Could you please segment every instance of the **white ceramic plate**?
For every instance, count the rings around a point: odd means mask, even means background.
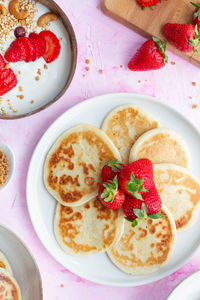
[[[13,232],[6,228],[2,225],[0,225],[0,251],[4,253],[4,254],[8,260],[12,270],[15,278],[19,284],[23,300],[43,300],[42,291],[42,285],[39,270],[37,266],[35,261],[27,248],[24,244]]]
[[[175,300],[179,299],[184,300],[199,300],[200,298],[200,272],[199,270],[195,272],[188,276],[181,282],[178,285],[170,294],[167,298],[167,300]]]
[[[178,236],[175,252],[168,264],[159,271],[150,275],[136,276],[127,275],[115,267],[108,258],[105,253],[98,254],[87,258],[81,258],[68,255],[60,248],[55,239],[53,231],[53,220],[55,205],[55,201],[51,195],[47,192],[43,184],[43,164],[47,153],[54,142],[62,132],[69,128],[81,123],[87,123],[95,125],[99,127],[103,119],[108,112],[118,105],[130,103],[139,105],[154,115],[160,122],[163,127],[173,129],[182,136],[190,147],[192,158],[191,170],[196,176],[200,178],[200,161],[199,157],[200,141],[200,137],[196,128],[183,116],[176,111],[151,97],[133,94],[123,94],[110,94],[93,98],[73,107],[61,116],[53,123],[42,137],[35,150],[30,163],[27,180],[27,197],[29,213],[34,227],[41,241],[54,258],[69,270],[82,277],[98,283],[115,286],[136,286],[152,282],[160,279],[172,273],[182,266],[194,253],[200,243],[200,216],[192,228]]]

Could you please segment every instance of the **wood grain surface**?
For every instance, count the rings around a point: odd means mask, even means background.
[[[148,38],[152,36],[158,37],[162,40],[166,40],[162,32],[162,29],[165,23],[193,23],[193,15],[195,11],[195,7],[191,5],[189,0],[162,0],[152,11],[149,7],[145,10],[142,10],[140,5],[138,4],[136,0],[102,0],[101,5],[102,10],[105,14],[118,21],[124,25],[132,29],[138,33]],[[196,65],[200,67],[200,50],[196,53],[192,52],[188,53],[182,53],[176,49],[168,43],[167,49],[171,50],[171,51],[187,60]],[[200,1],[193,0],[193,2],[199,3]]]

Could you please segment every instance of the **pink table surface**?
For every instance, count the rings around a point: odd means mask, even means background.
[[[196,253],[186,265],[170,276],[154,283],[139,287],[121,288],[103,286],[84,280],[73,274],[60,265],[48,253],[39,240],[33,228],[28,214],[26,200],[26,178],[29,162],[34,149],[40,138],[52,122],[65,111],[72,106],[90,97],[107,93],[118,92],[131,92],[140,93],[156,97],[161,101],[167,103],[191,118],[196,125],[200,126],[200,108],[192,109],[192,104],[200,104],[200,69],[192,65],[169,52],[169,66],[157,71],[147,72],[130,72],[126,66],[129,59],[138,47],[143,43],[145,39],[132,31],[105,16],[99,8],[100,0],[73,0],[69,1],[56,0],[70,18],[77,37],[79,52],[77,69],[72,83],[65,95],[56,103],[44,111],[31,117],[13,121],[0,120],[0,141],[7,143],[11,146],[15,153],[16,161],[14,177],[5,190],[0,193],[1,208],[0,213],[0,222],[6,225],[17,233],[26,243],[35,257],[40,269],[42,276],[45,300],[80,300],[101,299],[108,300],[112,299],[119,300],[154,300],[163,300],[176,285],[186,276],[200,267],[200,251]],[[90,70],[86,71],[85,59],[90,59]],[[99,69],[103,69],[103,74],[98,73]],[[177,62],[172,66],[171,61]],[[191,84],[196,81],[196,86]]]

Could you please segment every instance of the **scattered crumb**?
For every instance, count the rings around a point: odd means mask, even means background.
[[[88,59],[86,59],[85,62],[86,64],[90,64],[90,60]]]
[[[120,68],[123,68],[123,65],[120,65]]]
[[[44,65],[44,69],[48,69],[48,67],[45,63]]]
[[[15,113],[19,111],[15,109],[14,111],[13,109],[13,113]]]
[[[62,37],[61,38],[60,36],[59,41],[62,41]]]
[[[138,80],[138,83],[141,83],[141,80]]]
[[[38,68],[37,73],[39,75],[41,75],[41,70],[42,69]]]
[[[2,106],[1,109],[3,115],[7,115],[7,114],[4,108]]]
[[[10,99],[7,99],[8,104],[10,101]]]
[[[192,82],[192,85],[195,86],[198,84],[196,82]]]
[[[176,62],[172,61],[171,60],[171,65],[176,65]]]
[[[10,108],[8,109],[13,110],[13,107],[11,106],[8,107]]]
[[[87,75],[84,74],[81,76],[85,77]]]
[[[103,74],[103,70],[101,68],[99,71],[100,74]]]
[[[88,71],[91,69],[88,67],[85,68],[87,72]]]
[[[22,100],[24,97],[24,95],[17,95],[16,97]]]
[[[190,99],[192,99],[191,95],[189,98]]]
[[[148,80],[145,80],[145,82],[148,82]]]
[[[20,69],[18,72],[19,76],[21,73]]]
[[[8,64],[6,64],[5,69],[9,69],[10,67],[10,65]]]
[[[40,78],[38,77],[40,76],[36,76],[35,79],[37,81],[39,81]]]
[[[196,109],[198,106],[199,105],[196,104],[192,105],[192,109]]]
[[[22,86],[19,86],[18,88],[21,93],[23,90]]]
[[[100,9],[100,5],[99,6],[98,4],[97,9]]]
[[[34,100],[31,100],[30,103],[33,104],[34,102]]]
[[[63,288],[64,286],[64,284],[61,284],[60,287]]]

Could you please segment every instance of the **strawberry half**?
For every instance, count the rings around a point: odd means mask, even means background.
[[[123,210],[126,217],[125,219],[131,222],[132,223],[132,227],[135,227],[138,223],[138,221],[150,218],[153,219],[163,218],[164,216],[160,213],[161,205],[157,205],[159,206],[159,209],[152,210],[152,202],[143,202],[131,196],[127,196],[123,206]],[[156,203],[157,200],[160,204],[160,202],[158,199],[154,199],[154,203]]]
[[[188,24],[184,24],[168,23],[164,25],[163,30],[165,36],[170,43],[176,48],[182,52],[186,52],[197,51],[197,50],[200,46],[200,41],[199,43],[200,36],[200,32],[198,32],[197,26],[195,27],[194,25]]]
[[[154,37],[152,39],[147,41],[138,49],[136,53],[131,59],[128,64],[128,68],[132,71],[146,71],[159,69],[163,67],[168,62],[168,58],[165,52],[166,48],[166,43],[161,43],[159,39]]]
[[[28,38],[26,37],[20,37],[16,39],[12,44],[13,46],[17,47],[20,53],[20,60],[26,60],[27,58],[28,48],[27,50],[28,45],[27,47],[27,42],[26,42]]]
[[[156,5],[157,5],[160,0],[137,0],[138,3],[143,7],[152,7]]]
[[[45,31],[41,31],[39,34],[46,42],[46,49],[44,55],[43,53],[43,57],[46,62],[46,63],[50,63],[57,59],[60,53],[61,47],[60,43],[58,39],[54,33],[48,30],[43,30]]]
[[[148,159],[140,159],[125,166],[120,172],[118,176],[119,185],[121,189],[125,194],[134,196],[134,197],[138,199],[143,200],[143,197],[144,193],[148,192],[153,185],[154,187],[153,174],[153,167],[152,162]]]
[[[4,58],[5,56],[5,59],[9,62],[18,62],[21,58],[21,53],[17,47],[15,47],[12,43],[5,53]]]
[[[197,8],[197,10],[194,14],[193,17],[194,15],[194,24],[197,25],[198,32],[200,29],[200,4],[195,3],[191,2],[190,3]]]
[[[124,166],[122,163],[117,160],[111,160],[113,161],[109,161],[103,168],[101,174],[102,180],[105,181],[109,180],[113,180],[116,175],[121,171]]]
[[[0,72],[2,70],[6,67],[6,63],[2,55],[0,53]]]
[[[2,78],[2,80],[0,82],[0,96],[1,96],[5,94],[16,86],[18,82],[17,83],[17,79],[14,73],[11,69],[6,69],[6,71],[5,71],[7,75],[6,77]]]
[[[30,33],[29,36],[30,40],[31,39],[35,46],[36,52],[36,59],[37,59],[44,55],[46,48],[46,42],[44,38],[40,35],[36,33]]]
[[[104,183],[100,185],[98,192],[98,195],[99,199],[103,205],[109,208],[114,209],[119,209],[123,204],[125,200],[125,196],[123,192],[118,188],[118,182],[117,177],[116,175],[114,179]]]

